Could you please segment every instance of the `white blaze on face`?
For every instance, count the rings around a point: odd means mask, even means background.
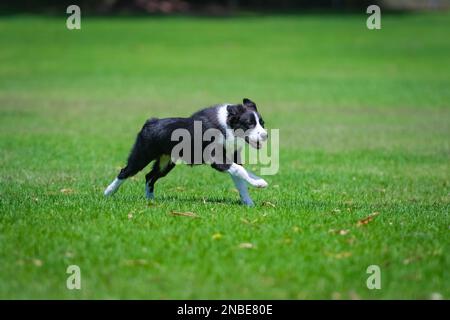
[[[228,129],[227,121],[228,113],[227,108],[228,104],[224,104],[224,105],[219,106],[217,112],[217,116],[219,123],[224,129]]]
[[[259,141],[263,141],[267,140],[267,132],[261,125],[259,121],[259,118],[256,112],[253,113],[256,121],[256,124],[254,128],[250,130],[249,134],[248,136],[249,140],[256,142]]]
[[[221,142],[226,148],[228,154],[229,152],[231,156],[235,150],[241,148],[245,144],[244,140],[240,138],[235,136],[233,129],[228,126],[227,122],[228,116],[228,112],[227,108],[229,104],[224,104],[218,108],[218,112],[217,115],[219,124],[224,128],[225,132],[225,139]]]

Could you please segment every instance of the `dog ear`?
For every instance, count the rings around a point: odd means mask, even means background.
[[[252,110],[257,111],[257,108],[255,103],[249,99],[248,98],[244,98],[243,101],[243,105],[248,108],[250,109],[254,109]]]
[[[228,117],[227,121],[230,127],[233,128],[237,122],[238,122],[240,117],[245,111],[245,109],[243,105],[239,104],[235,105],[228,105],[227,107]]]

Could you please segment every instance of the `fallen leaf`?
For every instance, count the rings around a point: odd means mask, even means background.
[[[331,296],[332,298],[332,300],[341,300],[342,298],[342,294],[338,292],[333,292]]]
[[[332,257],[336,259],[341,259],[350,257],[352,254],[351,252],[347,252],[343,251],[345,252],[333,253],[327,253],[327,255]]]
[[[360,296],[354,291],[353,290],[349,292],[349,296],[351,300],[361,300]]]
[[[129,260],[126,260],[122,263],[128,266],[144,266],[149,264],[149,262],[147,260],[143,259],[134,259]]]
[[[70,194],[74,193],[74,190],[69,188],[64,188],[60,190],[61,193],[66,194]]]
[[[241,222],[242,222],[249,225],[256,225],[254,224],[258,222],[258,219],[253,219],[255,220],[250,221],[244,218],[241,218]]]
[[[212,239],[214,240],[218,240],[222,238],[223,237],[221,233],[216,233],[212,235]]]
[[[442,294],[441,294],[437,292],[433,292],[435,293],[431,293],[430,298],[432,300],[443,300],[443,298]]]
[[[275,208],[276,206],[276,205],[268,201],[264,202],[263,203],[264,206],[269,206]]]
[[[343,252],[336,254],[335,258],[336,257],[338,259],[347,258],[353,255],[352,254],[351,252]]]
[[[128,214],[128,219],[132,219],[133,218],[133,214],[131,213]]]
[[[374,212],[368,216],[367,217],[362,219],[357,222],[357,226],[359,227],[367,224],[373,220],[375,216],[376,216],[380,213],[378,212]]]
[[[414,257],[409,257],[403,260],[403,264],[407,265],[418,261],[422,260],[422,257],[418,256],[412,256]]]
[[[192,212],[180,212],[172,211],[170,214],[174,216],[181,216],[195,218],[200,218],[199,216]]]
[[[43,263],[40,259],[33,259],[33,261],[32,261],[35,266],[40,267],[44,264]]]
[[[241,243],[240,245],[239,243],[239,248],[246,249],[253,249],[254,247],[255,246],[251,243]]]
[[[348,229],[343,229],[339,230],[335,229],[330,229],[329,228],[328,233],[338,234],[341,235],[345,235],[349,233],[351,231]]]

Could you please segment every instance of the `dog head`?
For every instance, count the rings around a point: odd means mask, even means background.
[[[244,98],[242,104],[232,105],[227,106],[228,115],[227,120],[227,124],[234,132],[235,136],[242,138],[250,145],[255,148],[259,149],[262,147],[262,143],[267,140],[268,136],[267,132],[264,128],[264,122],[260,114],[259,114],[255,103],[249,99]]]

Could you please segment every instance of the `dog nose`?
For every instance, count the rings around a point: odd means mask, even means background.
[[[267,132],[262,132],[261,134],[260,132],[260,137],[263,141],[267,140],[268,136]]]

